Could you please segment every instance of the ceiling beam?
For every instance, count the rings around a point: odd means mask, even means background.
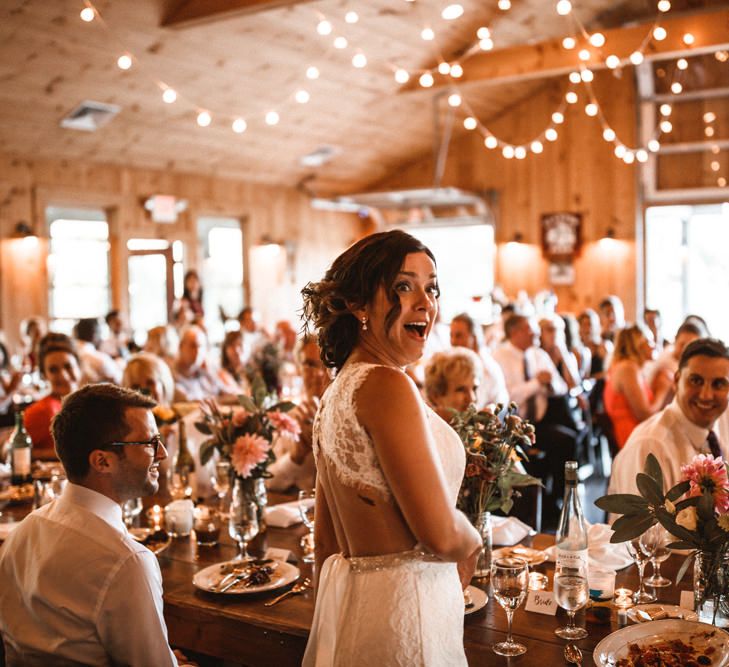
[[[605,58],[613,53],[629,64],[629,55],[639,48],[652,26],[651,22],[600,31],[606,36],[606,44],[600,49],[593,47],[582,37],[578,37],[576,47],[570,50],[563,48],[561,38],[528,45],[518,46],[487,52],[479,52],[462,62],[464,73],[462,77],[456,80],[435,73],[436,83],[429,90],[453,85],[464,86],[477,84],[484,85],[499,84],[564,75],[584,65],[593,70],[606,69]],[[645,61],[658,60],[698,55],[729,47],[729,10],[723,10],[673,17],[663,16],[660,24],[667,30],[667,37],[662,41],[652,40],[644,53]],[[401,92],[424,90],[413,77],[409,82],[401,87]],[[589,49],[592,58],[584,63],[577,57],[580,49]],[[690,48],[683,43],[682,36],[690,32],[696,39]]]
[[[185,28],[230,18],[234,16],[249,15],[276,9],[285,8],[313,0],[182,0],[166,15],[161,24],[162,27]]]

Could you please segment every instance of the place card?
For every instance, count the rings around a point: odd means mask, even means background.
[[[267,559],[272,559],[279,560],[285,562],[291,559],[293,560],[291,551],[286,549],[270,547],[266,550],[265,557]]]
[[[680,599],[679,606],[686,609],[694,610],[694,595],[693,591],[683,590],[680,595]]]
[[[525,610],[555,617],[558,606],[551,591],[543,591],[533,590],[528,592]]]

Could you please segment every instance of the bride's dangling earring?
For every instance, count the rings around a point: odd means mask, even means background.
[[[367,331],[368,327],[367,326],[367,317],[365,316],[364,315],[361,319],[362,325],[361,330],[363,331]]]

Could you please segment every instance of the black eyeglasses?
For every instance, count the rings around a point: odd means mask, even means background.
[[[120,441],[107,443],[104,447],[121,446],[129,445],[134,446],[144,446],[153,448],[153,456],[156,457],[160,446],[164,446],[164,444],[161,436],[158,432],[148,441]]]

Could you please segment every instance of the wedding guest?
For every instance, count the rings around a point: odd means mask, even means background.
[[[583,343],[580,337],[579,330],[579,324],[577,318],[571,314],[565,313],[558,316],[562,321],[564,326],[564,337],[565,347],[575,359],[580,380],[584,380],[589,377],[591,368],[592,358],[591,351]]]
[[[425,394],[430,404],[445,422],[450,422],[453,416],[453,411],[463,412],[472,404],[477,406],[479,388],[483,372],[483,368],[479,357],[471,350],[465,347],[455,347],[455,348],[437,353],[432,356],[425,368]]]
[[[567,385],[569,391],[581,386],[581,378],[575,357],[569,353],[566,343],[564,323],[557,315],[541,318],[539,322],[540,332],[540,346],[550,357],[558,372]]]
[[[303,291],[305,316],[317,333],[324,364],[339,371],[324,395],[314,427],[314,447],[317,463],[316,520],[315,524],[316,572],[320,572],[315,614],[303,663],[304,667],[330,665],[359,666],[405,664],[466,666],[463,642],[463,590],[471,579],[482,541],[465,516],[454,508],[464,471],[466,452],[454,431],[422,402],[418,389],[403,369],[421,357],[438,307],[438,285],[433,254],[416,239],[399,230],[366,236],[338,257],[320,282],[307,285]]]
[[[268,338],[264,331],[258,326],[256,313],[251,306],[246,306],[241,311],[238,317],[241,332],[243,336],[243,357],[246,363],[250,360],[254,352],[264,345],[267,342]]]
[[[250,386],[247,380],[243,358],[243,339],[240,331],[227,331],[221,346],[221,358],[217,376],[218,381],[222,389],[229,394],[246,394],[250,392]]]
[[[109,330],[108,337],[101,342],[100,346],[100,350],[108,355],[113,359],[125,359],[129,357],[129,340],[125,332],[121,313],[117,308],[109,312],[104,318]]]
[[[44,321],[39,317],[31,317],[22,321],[20,327],[20,335],[23,346],[23,365],[28,372],[32,371],[37,369],[39,360],[38,355],[38,346],[46,331],[46,327]]]
[[[97,349],[101,342],[101,332],[98,318],[82,318],[77,323],[74,329],[78,354],[82,371],[83,383],[111,382],[118,385],[121,381],[122,371],[109,355]]]
[[[186,312],[186,319],[189,323],[195,320],[204,318],[203,299],[203,288],[198,273],[194,269],[190,269],[185,273],[183,281],[183,294],[180,303],[180,308]]]
[[[652,333],[655,347],[660,352],[669,342],[664,338],[662,330],[662,320],[660,312],[658,309],[645,308],[643,314],[643,320],[648,330]]]
[[[203,330],[192,324],[181,333],[178,355],[173,368],[176,389],[177,399],[183,401],[193,401],[217,397],[224,393],[223,389],[217,379],[207,369],[205,365],[207,350],[207,338]]]
[[[51,432],[51,423],[54,416],[61,410],[62,400],[67,396],[79,388],[81,380],[81,370],[73,342],[67,335],[56,333],[49,333],[38,344],[39,356],[39,366],[42,374],[50,386],[50,393],[27,408],[24,414],[24,424],[33,443],[32,456],[37,459],[57,459]]]
[[[179,350],[179,338],[175,328],[170,325],[164,325],[152,328],[147,333],[147,339],[143,348],[143,351],[151,353],[157,356],[167,363],[172,369]]]
[[[600,321],[599,317],[595,311],[588,308],[581,313],[578,317],[580,340],[590,353],[590,368],[588,377],[599,380],[604,377],[613,348],[612,342],[603,340],[600,334]]]
[[[638,424],[660,410],[669,388],[664,386],[658,396],[652,393],[643,373],[645,364],[653,358],[653,345],[651,333],[639,323],[619,331],[615,343],[615,348],[606,381],[603,398],[606,412],[612,422],[615,438],[618,448],[622,448],[633,430]]]
[[[5,426],[11,426],[14,422],[14,417],[12,409],[12,397],[13,393],[21,383],[24,375],[20,370],[11,369],[10,356],[4,341],[3,331],[0,331],[0,427]]]
[[[479,356],[483,367],[483,383],[480,395],[482,404],[508,404],[509,398],[503,372],[499,365],[494,359],[488,349],[481,345],[477,327],[473,319],[467,313],[462,313],[452,318],[450,326],[450,341],[452,347],[464,347],[473,351]]]
[[[681,480],[681,466],[688,464],[696,454],[708,454],[729,460],[729,442],[721,442],[714,431],[718,419],[726,410],[729,403],[729,349],[718,339],[702,338],[690,342],[682,352],[675,377],[675,398],[666,408],[639,424],[631,434],[623,448],[614,459],[608,493],[637,493],[636,475],[644,470],[647,455],[653,454],[661,465],[665,492]]]
[[[601,336],[603,340],[614,342],[618,331],[625,327],[625,321],[624,308],[621,300],[616,295],[610,295],[603,299],[600,303],[598,308],[601,326]]]
[[[321,352],[314,336],[309,333],[297,342],[295,354],[298,369],[302,379],[303,389],[303,396],[295,408],[287,413],[297,421],[300,431],[298,439],[294,439],[287,435],[280,435],[273,444],[277,460],[268,467],[272,477],[266,481],[268,488],[275,491],[283,491],[293,486],[303,490],[313,488],[315,484],[316,471],[312,448],[312,429],[314,418],[322,396],[330,381],[328,372],[321,359]]]
[[[52,424],[58,454],[69,482],[59,498],[27,516],[8,537],[0,552],[0,628],[5,644],[7,665],[127,665],[158,667],[179,664],[168,644],[163,609],[161,572],[154,554],[130,536],[122,520],[122,502],[153,493],[158,488],[159,463],[167,454],[158,436],[151,410],[155,402],[139,394],[109,384],[89,385],[69,396]]]

